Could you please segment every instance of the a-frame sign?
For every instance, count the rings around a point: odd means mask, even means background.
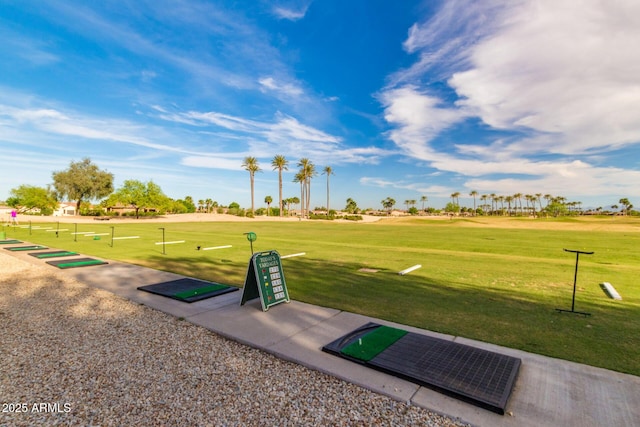
[[[271,251],[254,253],[250,260],[244,284],[242,297],[240,305],[244,305],[248,301],[256,298],[260,298],[263,311],[267,311],[269,307],[284,302],[290,302],[279,253],[274,250]]]

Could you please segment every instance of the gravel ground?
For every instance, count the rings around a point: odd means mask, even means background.
[[[463,424],[417,407],[393,400],[319,372],[314,371],[224,338],[205,329],[68,278],[47,266],[35,265],[0,252],[0,323],[3,327],[0,350],[2,373],[0,377],[0,426],[37,426],[41,425],[104,426],[142,425],[183,426],[296,426],[319,425],[459,426]]]

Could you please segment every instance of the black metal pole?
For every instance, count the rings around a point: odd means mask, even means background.
[[[572,302],[572,306],[571,311],[574,311],[575,303],[576,288],[577,280],[578,268],[579,258],[580,252],[576,252],[576,259],[574,276],[573,293]]]
[[[163,255],[166,255],[165,244],[165,229],[166,228],[162,227],[158,229],[161,229],[162,231],[162,241],[163,251]]]
[[[572,298],[572,303],[571,310],[557,309],[555,311],[562,312],[567,312],[589,316],[590,313],[583,312],[579,312],[575,311],[575,299],[577,283],[577,279],[579,259],[579,254],[585,254],[590,255],[594,253],[592,250],[591,252],[574,250],[564,249],[565,253],[566,252],[576,253],[576,259],[574,275],[573,293]]]

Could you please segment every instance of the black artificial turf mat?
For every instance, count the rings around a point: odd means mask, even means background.
[[[368,361],[355,358],[343,352],[344,348],[351,348],[359,343],[367,344],[366,336],[381,326],[374,323],[370,323],[323,347],[323,351],[339,356],[435,390],[500,414],[504,414],[506,406],[516,380],[521,361],[517,358],[438,338],[410,332],[395,341]]]
[[[238,290],[238,288],[191,278],[183,278],[170,281],[150,285],[140,286],[137,289],[189,303],[217,296]]]

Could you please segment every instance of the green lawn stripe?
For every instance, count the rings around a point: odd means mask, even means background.
[[[63,252],[59,252],[48,254],[39,254],[35,257],[43,259],[42,258],[58,257],[72,255],[77,255],[77,253],[76,252],[64,251]]]
[[[216,284],[210,285],[195,289],[181,292],[174,294],[175,298],[186,299],[195,296],[227,288],[228,286]]]
[[[409,332],[402,330],[385,326],[380,326],[362,337],[358,340],[342,349],[341,353],[364,361],[368,361],[372,359]]]
[[[100,260],[86,260],[88,261],[83,261],[64,263],[56,264],[60,268],[67,268],[80,266],[91,265],[103,264],[104,262]]]

